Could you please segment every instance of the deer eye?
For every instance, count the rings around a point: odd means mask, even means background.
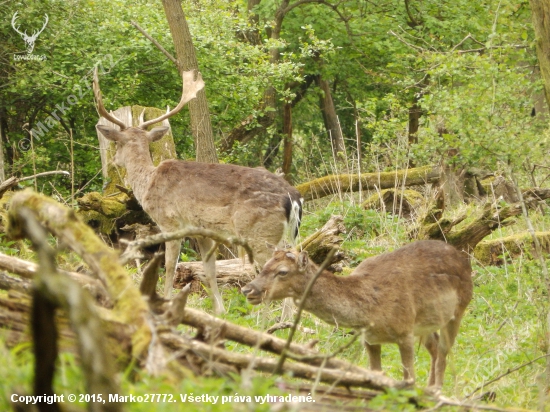
[[[280,270],[277,272],[277,276],[282,277],[286,276],[287,274],[288,276],[288,270]]]

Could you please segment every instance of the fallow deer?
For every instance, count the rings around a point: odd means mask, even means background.
[[[127,172],[126,179],[139,203],[163,232],[175,231],[190,225],[216,230],[226,234],[232,234],[247,239],[257,262],[262,265],[270,258],[266,244],[279,244],[286,230],[296,237],[300,220],[302,200],[299,192],[283,179],[262,168],[250,168],[227,164],[209,164],[190,161],[167,160],[154,167],[149,150],[149,143],[161,139],[170,128],[158,126],[148,132],[146,128],[174,115],[205,86],[199,72],[196,79],[194,71],[183,72],[183,90],[180,102],[174,109],[159,117],[145,122],[141,119],[138,127],[129,127],[106,110],[103,104],[96,69],[93,84],[99,114],[120,127],[120,130],[99,124],[96,128],[109,140],[116,142],[115,164],[125,167]],[[215,270],[215,255],[206,261],[205,256],[214,244],[210,239],[197,239],[213,301],[214,312],[219,314],[224,311],[223,303],[217,286]],[[165,259],[166,280],[164,293],[169,299],[172,291],[174,274],[179,255],[181,240],[166,242]]]
[[[470,263],[467,257],[452,246],[441,241],[428,240],[414,242],[395,251],[366,259],[348,276],[337,276],[327,270],[321,273],[304,302],[304,309],[326,322],[340,326],[363,330],[371,369],[381,370],[381,343],[394,343],[398,345],[402,359],[404,379],[414,379],[414,337],[419,336],[431,356],[429,385],[438,389],[442,386],[446,364],[446,357],[454,342],[465,310],[472,297],[473,288]],[[309,260],[306,252],[275,250],[272,257],[257,277],[242,289],[249,302],[256,305],[263,301],[279,300],[288,297],[299,300],[311,278],[317,273],[318,267]]]

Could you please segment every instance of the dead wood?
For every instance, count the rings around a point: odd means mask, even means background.
[[[64,307],[70,318],[72,327],[78,337],[77,341],[88,394],[101,394],[106,403],[89,402],[90,411],[118,411],[122,409],[119,403],[109,401],[109,393],[119,393],[119,389],[114,379],[113,361],[105,347],[104,333],[90,297],[77,283],[58,273],[56,269],[55,252],[48,243],[46,231],[39,225],[31,211],[21,207],[17,212],[22,231],[31,241],[38,254],[39,268],[35,276],[35,287],[33,291],[32,325],[35,356],[34,395],[53,395],[53,380],[58,353],[57,342],[57,329],[55,321],[55,312],[58,307]],[[50,410],[56,411],[60,408],[57,405]]]
[[[243,286],[254,279],[256,272],[254,265],[246,262],[241,258],[236,259],[222,260],[216,261],[216,269],[217,281],[219,285],[226,285],[239,288]],[[180,288],[187,284],[191,283],[191,293],[203,293],[204,289],[201,283],[206,284],[206,278],[202,262],[181,262],[177,265],[174,283],[174,288]]]
[[[5,290],[13,290],[24,293],[30,293],[32,286],[31,282],[27,279],[16,277],[11,276],[6,272],[0,272],[0,289]]]
[[[71,272],[59,270],[59,272],[66,275],[88,290],[94,299],[103,306],[113,306],[104,286],[99,280],[83,274],[75,272]],[[0,269],[16,274],[26,279],[32,279],[36,274],[39,266],[35,263],[27,261],[0,253]]]
[[[422,194],[416,190],[408,189],[404,190],[391,188],[378,191],[365,200],[361,206],[365,209],[373,209],[378,210],[407,218],[415,217],[419,208],[424,202],[424,198]]]
[[[487,240],[481,241],[476,247],[473,254],[476,259],[482,264],[499,266],[504,264],[505,254],[508,259],[513,259],[518,257],[525,253],[530,255],[535,256],[535,250],[532,237],[529,233],[521,233],[497,239]],[[536,232],[535,234],[540,242],[541,248],[544,253],[550,253],[550,232]]]
[[[483,208],[482,212],[475,220],[459,230],[453,230],[457,224],[465,220],[465,215],[455,219],[440,218],[437,222],[421,225],[417,237],[420,239],[438,239],[445,240],[459,249],[468,253],[472,252],[483,239],[498,228],[513,224],[516,222],[508,219],[522,214],[522,207],[520,202],[511,204],[487,203]],[[542,201],[550,198],[550,189],[529,188],[531,189],[522,190],[526,205],[532,208],[536,207]]]
[[[305,201],[316,199],[334,194],[341,193],[353,192],[361,190],[385,189],[404,186],[421,185],[438,181],[441,177],[441,171],[439,167],[431,166],[408,169],[391,172],[368,173],[359,175],[351,174],[331,175],[316,179],[312,181],[300,184],[296,187],[303,197]]]
[[[322,382],[346,386],[355,386],[383,390],[390,388],[399,388],[407,386],[402,382],[397,382],[385,376],[380,372],[370,371],[366,374],[361,374],[342,369],[326,369],[300,363],[293,363],[287,362],[282,368],[281,373],[290,373],[295,377],[311,380],[318,378]],[[258,357],[229,351],[215,347],[209,344],[195,340],[189,340],[172,333],[161,333],[160,338],[165,345],[176,351],[190,351],[207,361],[211,359],[243,369],[247,368],[252,364],[254,369],[263,372],[275,373],[279,360],[272,358]]]
[[[3,181],[0,185],[0,199],[4,194],[4,193],[19,184],[20,182],[33,179],[40,177],[54,175],[59,174],[68,176],[71,174],[66,171],[51,171],[45,172],[40,173],[30,176],[20,178],[13,176]]]
[[[251,263],[254,261],[252,250],[246,241],[236,236],[225,236],[214,230],[198,227],[191,226],[177,231],[160,233],[146,237],[141,239],[137,239],[129,243],[127,248],[124,253],[120,256],[120,261],[124,264],[134,259],[141,257],[140,249],[172,240],[181,239],[185,237],[200,237],[212,239],[215,243],[214,247],[209,251],[203,260],[208,260],[210,255],[215,252],[219,244],[231,246],[239,246],[245,249]]]
[[[212,331],[207,334],[216,336],[220,339],[227,339],[276,354],[281,354],[286,344],[286,340],[278,337],[241,326],[232,323],[215,317],[201,311],[190,308],[186,308],[183,316],[182,323],[196,328],[200,330],[208,329]],[[308,363],[315,366],[325,363],[325,367],[337,369],[348,370],[358,374],[367,373],[371,373],[368,370],[358,367],[347,362],[336,358],[326,360],[324,356],[317,351],[311,349],[299,344],[293,343],[289,346],[287,356],[292,359],[301,360],[306,356],[308,359]]]
[[[343,241],[343,238],[338,235],[346,233],[346,229],[343,223],[343,217],[338,215],[333,215],[325,224],[323,227],[302,241],[297,247],[298,250],[305,250],[313,261],[317,264],[321,264],[327,257],[331,250],[339,248]],[[329,264],[329,266],[344,259],[346,255],[341,251],[337,251]]]
[[[92,229],[77,218],[73,210],[59,204],[52,199],[28,190],[16,194],[12,199],[8,217],[9,221],[8,235],[14,238],[21,238],[24,234],[18,215],[20,209],[25,208],[29,209],[39,222],[65,245],[81,256],[90,268],[93,274],[105,284],[114,304],[114,309],[123,322],[134,327],[135,331],[132,335],[133,355],[139,358],[146,355],[146,351],[150,345],[152,332],[149,322],[149,311],[147,305],[125,270],[118,262],[117,253],[104,244],[95,234]]]

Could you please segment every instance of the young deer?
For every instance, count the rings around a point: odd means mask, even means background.
[[[321,273],[304,302],[304,309],[331,324],[364,330],[371,369],[381,370],[381,343],[395,343],[399,346],[403,367],[404,379],[414,379],[414,337],[419,336],[431,356],[429,385],[438,388],[442,387],[447,355],[455,340],[463,314],[472,296],[471,266],[466,256],[451,246],[441,241],[426,240],[409,244],[395,251],[366,259],[347,277],[337,276],[327,270]],[[318,267],[309,260],[306,252],[276,250],[257,278],[241,289],[249,302],[255,305],[263,301],[279,300],[288,297],[299,301],[309,281],[318,272]]]
[[[139,203],[163,232],[175,231],[191,225],[217,230],[223,233],[236,235],[247,239],[254,253],[255,260],[262,265],[270,258],[266,243],[278,244],[287,230],[293,238],[297,235],[301,214],[301,197],[298,191],[281,178],[262,168],[249,168],[226,164],[210,164],[172,160],[163,161],[157,167],[153,166],[148,143],[160,140],[169,129],[168,127],[157,127],[148,132],[146,128],[174,115],[205,86],[199,72],[196,81],[194,71],[184,72],[182,97],[177,107],[158,118],[144,122],[140,119],[139,127],[129,127],[106,110],[102,102],[96,69],[93,86],[99,114],[119,126],[120,130],[97,124],[97,129],[109,140],[116,142],[115,164],[125,167],[127,172],[126,179]],[[222,313],[224,309],[216,280],[214,255],[206,262],[204,257],[214,244],[210,239],[197,239],[212,297],[215,313]],[[174,274],[180,251],[181,240],[166,242],[165,259],[166,278],[164,295],[169,298],[172,291]]]

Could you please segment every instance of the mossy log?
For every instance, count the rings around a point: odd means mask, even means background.
[[[437,182],[441,176],[440,168],[435,166],[427,166],[390,172],[368,173],[359,175],[355,174],[346,174],[325,176],[311,181],[300,184],[296,188],[302,195],[305,201],[316,199],[339,193],[354,192],[362,190],[385,189],[404,186],[421,185]]]
[[[335,248],[339,248],[344,239],[339,234],[346,233],[346,229],[343,223],[343,217],[338,215],[333,215],[325,224],[322,228],[318,230],[302,241],[297,247],[298,250],[303,250],[307,251],[311,259],[317,264],[321,264],[325,259],[330,251]],[[332,260],[333,261],[328,263],[331,265],[344,259],[345,255],[342,251],[337,251]]]
[[[133,196],[129,190],[128,193],[122,192],[110,195],[106,195],[96,192],[90,192],[77,200],[79,207],[77,214],[81,217],[84,222],[101,233],[106,235],[110,235],[116,230],[126,226],[138,223],[144,225],[153,224],[151,218],[146,214]]]
[[[510,258],[516,258],[524,254],[532,255],[536,253],[533,243],[533,237],[528,233],[520,233],[514,235],[501,238],[481,241],[474,250],[474,257],[481,263],[485,265],[492,265],[499,266],[504,263],[505,255]],[[550,232],[535,232],[541,246],[543,253],[550,254]]]
[[[143,355],[149,346],[151,339],[151,329],[148,323],[149,310],[147,305],[125,270],[118,262],[118,254],[97,237],[91,228],[77,218],[73,210],[61,205],[49,197],[26,190],[13,196],[8,217],[9,221],[8,235],[14,238],[24,236],[18,216],[19,210],[24,208],[30,210],[39,222],[45,226],[47,230],[59,239],[62,244],[71,249],[83,258],[92,271],[105,285],[113,302],[116,313],[123,322],[134,327],[135,331],[132,336],[133,355],[139,358]]]
[[[365,209],[373,209],[383,211],[408,218],[417,214],[418,208],[422,205],[424,198],[420,192],[410,189],[400,190],[402,189],[385,189],[379,192],[374,193],[363,202],[361,206]]]
[[[470,254],[482,240],[491,233],[498,228],[513,224],[516,222],[508,219],[522,214],[522,206],[520,202],[512,204],[487,203],[484,207],[481,213],[475,220],[459,230],[453,230],[457,224],[463,221],[466,216],[461,216],[453,220],[445,218],[442,218],[435,223],[431,223],[426,225],[421,225],[417,235],[417,239],[436,239],[445,240],[459,249]],[[541,201],[550,198],[550,189],[531,188],[522,191],[526,205],[531,208],[536,207]]]

